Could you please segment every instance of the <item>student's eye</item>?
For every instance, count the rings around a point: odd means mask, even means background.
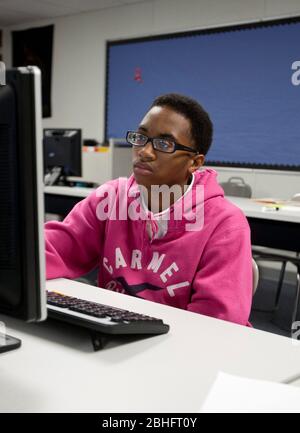
[[[136,143],[138,144],[142,144],[145,143],[146,139],[147,138],[143,135],[138,133],[134,133],[132,136],[132,140]]]
[[[163,149],[171,149],[173,147],[173,143],[169,141],[165,140],[160,140],[158,143],[159,146]]]

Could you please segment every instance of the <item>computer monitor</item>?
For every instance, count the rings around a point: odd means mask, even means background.
[[[12,316],[27,321],[37,321],[44,320],[47,314],[46,303],[45,276],[45,257],[43,231],[44,210],[43,191],[43,171],[41,113],[41,78],[39,69],[35,67],[23,67],[6,71],[6,85],[0,87],[0,242],[0,320],[2,327],[6,316]],[[0,343],[0,353],[20,346],[19,340],[1,334]]]
[[[44,145],[44,161],[45,185],[54,185],[56,184],[67,185],[66,176],[76,176],[80,177],[82,174],[82,148],[81,129],[44,129],[44,137],[43,141]]]

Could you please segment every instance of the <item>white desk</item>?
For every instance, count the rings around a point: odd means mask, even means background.
[[[155,303],[66,280],[54,280],[47,283],[47,288],[143,313],[161,318],[171,326],[168,334],[138,340],[122,345],[111,344],[101,351],[94,353],[86,331],[68,325],[50,321],[42,324],[25,324],[16,320],[6,319],[9,333],[22,339],[22,348],[0,355],[0,411],[96,411],[100,412],[121,411],[144,412],[198,412],[219,370],[252,378],[281,381],[290,376],[300,373],[300,344],[293,345],[290,339],[236,325]]]
[[[56,186],[45,186],[44,189],[45,194],[58,195],[76,197],[80,198],[84,198],[88,196],[94,189],[93,188],[81,187]]]
[[[256,245],[268,247],[281,250],[286,250],[295,252],[299,251],[300,209],[293,209],[295,210],[281,208],[277,211],[265,211],[266,207],[262,204],[256,202],[251,199],[235,197],[225,197],[230,201],[240,208],[245,214],[248,220],[251,230],[251,237],[252,245]]]
[[[300,223],[300,206],[294,206],[296,207],[288,206],[280,208],[278,211],[269,208],[265,205],[257,202],[252,199],[239,197],[225,196],[228,200],[240,208],[244,212],[247,217],[255,218],[266,219],[273,221],[280,221],[285,222]]]

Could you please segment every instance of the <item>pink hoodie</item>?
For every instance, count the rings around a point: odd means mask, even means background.
[[[188,208],[193,214],[184,213],[181,219],[174,217],[179,208],[183,209],[182,199],[177,200],[168,210],[169,220],[162,222],[162,214],[154,215],[148,211],[140,197],[140,192],[133,175],[128,179],[122,178],[107,182],[77,204],[63,222],[49,222],[45,225],[47,278],[76,278],[99,266],[98,283],[101,287],[202,314],[244,325],[249,325],[248,321],[252,300],[252,272],[250,230],[246,219],[242,212],[224,198],[224,194],[216,179],[217,173],[213,170],[207,169],[195,172],[192,184],[183,198],[192,200],[192,208]],[[135,220],[123,216],[132,209],[144,217]],[[196,208],[196,204],[203,203],[203,199],[199,201],[198,191],[204,191],[204,205]],[[198,219],[199,223],[191,230],[187,229]],[[113,198],[107,199],[108,192],[113,192]],[[104,212],[110,217],[104,219]]]

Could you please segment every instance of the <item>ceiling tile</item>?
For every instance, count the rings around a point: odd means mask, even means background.
[[[53,18],[61,16],[78,14],[80,13],[99,10],[106,8],[114,7],[134,3],[142,3],[150,0],[85,0],[84,2],[81,0],[0,0],[0,26],[5,27],[42,19]]]

